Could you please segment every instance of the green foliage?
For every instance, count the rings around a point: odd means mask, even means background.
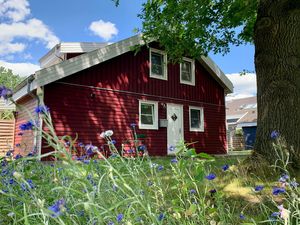
[[[258,1],[256,0],[202,0],[203,1],[195,0],[148,0],[143,5],[142,13],[138,16],[143,20],[143,27],[140,31],[144,34],[146,42],[154,39],[159,40],[160,44],[165,47],[169,57],[176,61],[184,55],[188,55],[192,57],[198,58],[202,55],[207,55],[208,52],[221,53],[226,54],[229,50],[230,44],[237,45],[247,42],[252,42],[254,24],[256,20],[256,14]]]
[[[18,75],[13,74],[12,70],[4,68],[5,67],[0,66],[0,85],[3,85],[7,87],[7,88],[14,89],[16,86],[18,84],[24,79],[22,78]]]

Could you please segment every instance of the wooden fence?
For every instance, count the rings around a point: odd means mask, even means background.
[[[0,157],[5,155],[4,154],[10,149],[13,148],[14,140],[14,131],[15,121],[13,120],[0,120]]]

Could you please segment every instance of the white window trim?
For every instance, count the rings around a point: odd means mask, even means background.
[[[149,69],[150,77],[152,78],[164,80],[168,80],[167,65],[168,67],[167,62],[167,55],[164,51],[156,49],[150,48],[149,53],[149,63],[150,61]],[[152,70],[151,68],[152,64],[151,55],[152,52],[156,53],[161,54],[163,55],[163,59],[164,67],[163,74],[164,72],[163,76],[158,75],[154,74],[152,74]]]
[[[204,132],[204,111],[203,107],[199,107],[189,106],[189,129],[190,131],[199,132]],[[198,110],[200,110],[200,128],[192,128],[191,125],[191,109]]]
[[[145,100],[139,100],[139,129],[145,129],[158,130],[158,102]],[[142,103],[149,104],[154,104],[154,112],[153,125],[146,125],[141,123],[141,105]]]
[[[182,70],[181,72],[182,63],[180,63],[180,82],[181,84],[185,84],[195,86],[195,60],[189,58],[183,57],[183,61],[186,61],[191,63],[191,71],[192,75],[191,73],[192,78],[191,82],[183,80],[182,79]]]

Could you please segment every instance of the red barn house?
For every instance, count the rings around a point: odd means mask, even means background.
[[[13,97],[19,104],[32,112],[43,101],[50,109],[55,130],[58,136],[68,135],[75,137],[78,133],[78,141],[99,146],[105,142],[99,135],[102,131],[110,129],[114,131],[113,139],[115,139],[118,147],[127,140],[132,139],[130,124],[137,123],[137,133],[145,135],[145,143],[150,155],[166,155],[174,153],[168,149],[182,139],[188,142],[196,142],[194,146],[198,152],[204,152],[216,154],[227,153],[226,143],[225,95],[232,92],[233,88],[232,84],[214,62],[208,56],[195,60],[185,57],[180,65],[168,63],[167,56],[157,42],[153,42],[147,48],[142,39],[140,34],[113,44],[75,43],[62,43],[56,46],[40,60],[42,69],[30,76],[18,86],[17,90]],[[21,144],[22,153],[30,152],[35,148],[41,153],[47,151],[37,131],[25,131],[23,135],[19,135],[19,125],[31,119],[25,110],[20,109],[16,115],[15,144]],[[141,49],[136,53],[131,49],[138,45],[142,45]]]

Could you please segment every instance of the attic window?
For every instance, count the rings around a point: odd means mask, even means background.
[[[166,53],[160,50],[150,48],[150,77],[165,80],[167,80],[167,57]]]
[[[180,64],[180,83],[185,84],[191,85],[195,85],[195,64],[194,60],[187,58],[183,58],[183,62],[181,63]]]

